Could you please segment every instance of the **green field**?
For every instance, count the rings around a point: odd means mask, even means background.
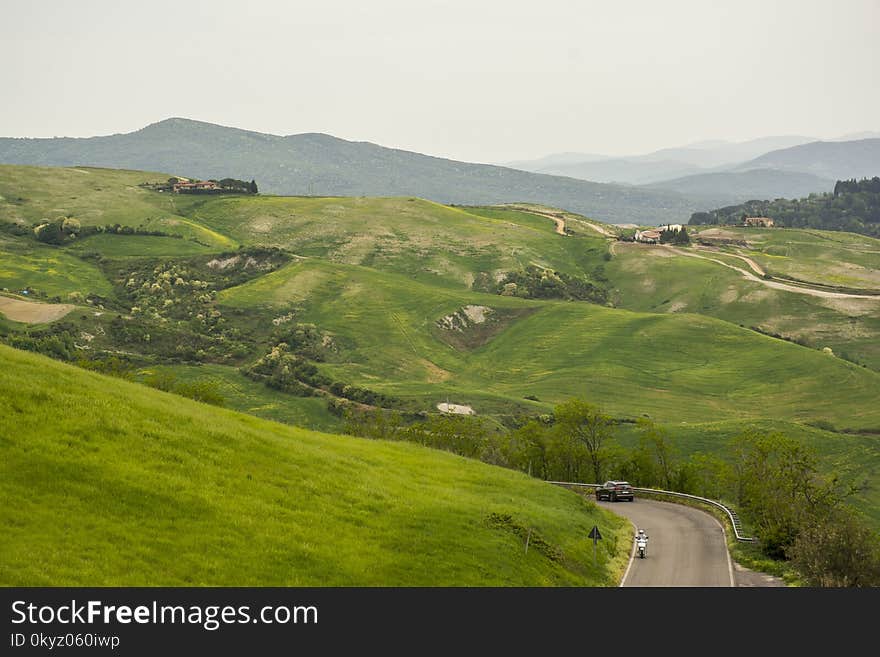
[[[21,238],[17,238],[0,233],[0,289],[5,288],[13,292],[20,291],[30,287],[40,295],[51,298],[58,296],[65,302],[70,293],[77,292],[85,297],[89,294],[104,296],[110,293],[111,285],[97,266],[93,263],[82,260],[62,250]]]
[[[733,239],[746,241],[748,246],[725,246],[725,250],[753,258],[765,271],[774,276],[781,276],[814,283],[875,291],[880,291],[880,240],[866,236],[853,233],[807,229],[769,229],[729,227],[704,227],[694,234],[705,239]]]
[[[221,305],[253,308],[268,319],[294,309],[300,321],[312,322],[345,346],[344,356],[324,367],[335,376],[404,397],[417,396],[432,406],[451,395],[481,412],[494,412],[500,402],[519,405],[527,394],[536,396],[545,404],[555,404],[571,396],[585,396],[619,417],[650,416],[659,421],[773,417],[795,420],[826,419],[846,427],[880,427],[880,411],[871,404],[880,389],[880,375],[815,350],[777,340],[719,321],[697,315],[632,313],[584,303],[525,300],[501,296],[456,293],[365,268],[337,265],[309,258],[220,294]],[[482,305],[499,311],[526,311],[487,343],[459,350],[445,342],[435,322],[466,304]]]
[[[631,525],[575,494],[513,472],[414,445],[382,442],[315,433],[208,406],[0,346],[0,492],[15,503],[2,505],[0,584],[7,586],[139,586],[173,585],[272,586],[603,586],[616,584],[629,556]],[[604,531],[597,565],[593,566],[593,548],[585,537],[594,524]],[[532,529],[531,548],[525,552],[522,531]]]
[[[105,257],[118,258],[159,257],[176,257],[202,254],[218,250],[191,239],[181,239],[164,236],[112,234],[104,233],[87,237],[69,245],[66,249],[74,254],[81,255],[92,253],[98,253]]]
[[[469,288],[483,280],[494,281],[499,274],[531,264],[557,269],[572,274],[589,274],[606,251],[605,240],[595,232],[584,229],[579,236],[563,239],[554,233],[554,222],[526,213],[498,209],[483,211],[445,206],[420,199],[390,198],[233,197],[206,201],[190,201],[194,206],[186,213],[192,220],[227,235],[242,243],[282,247],[298,255],[363,266],[404,275],[427,283]]]
[[[676,255],[665,249],[629,244],[615,244],[615,257],[606,265],[606,272],[614,287],[613,301],[617,306],[633,310],[660,313],[699,313],[747,327],[756,327],[766,332],[798,340],[816,349],[828,347],[839,356],[880,371],[880,299],[843,299],[824,298],[775,289],[745,279],[739,272],[707,260]],[[699,255],[723,260],[742,269],[748,269],[747,264],[730,256],[697,251]]]
[[[43,220],[63,216],[73,216],[84,226],[117,225],[176,234],[222,248],[236,246],[229,238],[198,224],[179,214],[175,199],[169,194],[156,193],[138,186],[144,183],[152,183],[168,180],[168,174],[84,167],[67,168],[0,165],[0,216],[5,222],[35,225]]]

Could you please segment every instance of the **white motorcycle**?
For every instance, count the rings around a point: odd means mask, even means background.
[[[647,554],[647,537],[639,536],[637,539],[637,549],[639,558],[646,558]]]

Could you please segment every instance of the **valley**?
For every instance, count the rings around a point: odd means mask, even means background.
[[[839,472],[859,490],[852,503],[880,527],[877,437],[880,433],[880,241],[863,235],[819,230],[693,227],[690,246],[641,245],[626,240],[626,230],[570,211],[536,204],[447,205],[414,197],[190,195],[159,192],[142,187],[173,173],[0,165],[0,338],[6,377],[6,403],[24,432],[7,428],[5,446],[25,473],[7,485],[26,486],[46,472],[64,471],[64,487],[89,492],[61,455],[68,448],[95,477],[117,479],[97,457],[110,449],[124,480],[117,481],[122,499],[138,499],[133,473],[151,467],[157,490],[178,491],[187,506],[147,524],[161,535],[178,519],[204,513],[205,539],[189,534],[194,550],[228,540],[239,554],[279,554],[240,581],[302,585],[324,582],[488,583],[513,584],[606,582],[620,572],[622,555],[613,551],[601,571],[591,572],[564,536],[562,518],[572,513],[587,530],[599,512],[555,492],[545,501],[554,523],[546,527],[547,539],[573,558],[488,577],[472,559],[460,572],[451,564],[428,580],[417,574],[426,556],[406,555],[393,565],[379,555],[382,528],[378,504],[350,499],[368,530],[349,527],[351,546],[377,541],[365,561],[354,555],[339,573],[326,572],[328,555],[298,547],[297,560],[315,565],[294,573],[280,535],[250,547],[240,538],[220,539],[219,526],[250,507],[290,520],[299,513],[285,499],[288,461],[323,463],[306,487],[316,500],[348,485],[334,469],[356,476],[363,493],[407,508],[413,471],[437,469],[435,489],[419,491],[418,500],[469,487],[513,476],[510,495],[532,495],[539,483],[511,470],[533,468],[514,454],[517,433],[530,422],[545,422],[571,398],[587,399],[610,417],[621,449],[636,448],[645,422],[669,434],[681,463],[703,456],[729,460],[731,441],[748,430],[770,430],[816,450],[824,470]],[[461,417],[483,442],[474,454],[491,465],[416,446],[348,438],[378,413],[440,435],[452,411],[467,408]],[[181,570],[158,582],[148,575],[156,555],[147,549],[132,580],[116,564],[98,579],[90,562],[69,576],[46,554],[50,582],[228,583],[221,561],[185,579]],[[133,425],[119,428],[97,411],[71,429],[49,406],[82,407],[90,394],[108,397],[114,409],[136,399]],[[448,550],[449,536],[471,530],[480,517],[508,511],[478,505],[489,494],[482,489],[449,504],[461,504],[469,525],[450,523],[426,555]],[[265,480],[259,492],[207,493],[214,485],[252,487],[251,474]],[[199,430],[191,447],[173,425],[179,421],[189,431],[200,422],[225,428]],[[55,430],[42,434],[26,414],[48,414]],[[389,493],[380,472],[409,467]],[[53,455],[24,466],[31,442]],[[6,570],[6,582],[41,582],[37,571],[14,577]],[[45,242],[40,225],[59,225],[57,242]],[[447,522],[425,507],[417,513],[423,523]],[[28,399],[11,393],[17,381],[28,381]],[[10,519],[25,534],[36,529],[18,516]],[[139,466],[125,452],[159,458]],[[167,494],[156,508],[178,509]],[[222,470],[227,461],[248,483]],[[200,472],[196,488],[183,473]],[[166,420],[149,419],[154,406]],[[175,463],[172,477],[160,463]]]

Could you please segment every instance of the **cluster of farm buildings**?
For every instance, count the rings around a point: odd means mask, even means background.
[[[679,232],[682,228],[682,224],[667,224],[658,227],[655,229],[648,229],[643,231],[639,230],[635,231],[634,239],[636,242],[649,243],[660,243],[661,233],[665,231]]]
[[[650,229],[635,231],[634,240],[637,242],[655,244],[660,242],[661,233],[665,231],[678,232],[683,229],[681,224],[667,224]],[[774,227],[774,220],[767,217],[745,217],[740,225],[746,227]]]
[[[171,177],[167,181],[159,183],[145,183],[141,186],[160,192],[164,192],[197,194],[204,193],[237,193],[256,194],[258,190],[255,181],[250,182],[229,178],[219,180],[195,180],[179,177]]]

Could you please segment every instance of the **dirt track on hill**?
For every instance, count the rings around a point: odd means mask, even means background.
[[[542,217],[550,219],[554,221],[556,225],[556,233],[562,235],[566,235],[564,218],[560,216],[556,213],[546,212],[532,208],[517,206],[510,206],[510,209],[533,214]],[[615,237],[614,233],[598,225],[588,221],[581,221],[581,222],[602,235],[608,237]]]
[[[749,265],[755,274],[763,277],[766,273],[754,260],[746,256],[740,255],[739,254],[725,253],[725,255],[743,260]],[[693,248],[701,251],[718,252],[718,249],[711,247],[694,246]]]
[[[60,319],[76,308],[72,304],[48,304],[21,300],[8,297],[0,296],[0,312],[8,319],[13,321],[32,324],[47,323]]]
[[[829,291],[797,286],[761,278],[751,272],[725,262],[721,260],[666,246],[660,246],[679,255],[698,258],[710,261],[732,269],[740,273],[748,280],[762,284],[768,287],[785,291],[824,298],[837,299],[871,299],[880,302],[880,296],[874,295],[863,295]],[[734,256],[742,258],[746,259],[742,256]]]

